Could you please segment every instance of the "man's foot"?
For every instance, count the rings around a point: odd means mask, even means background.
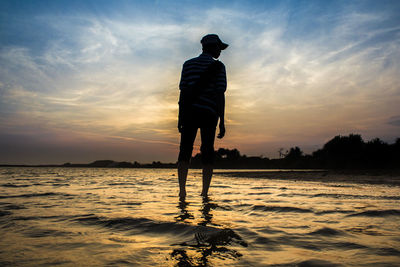
[[[208,195],[203,196],[205,195],[201,195],[202,197],[202,198],[203,203],[207,203],[211,200],[210,199]]]
[[[208,194],[203,192],[202,192],[200,196],[202,196],[204,198],[208,198]]]

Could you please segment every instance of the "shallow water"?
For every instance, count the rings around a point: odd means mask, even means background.
[[[377,266],[398,266],[400,259],[400,188],[382,185],[372,185],[275,180],[214,176],[209,199],[202,199],[199,195],[201,188],[201,177],[198,169],[189,174],[187,187],[188,195],[186,202],[179,202],[177,196],[177,178],[173,169],[110,169],[68,168],[0,168],[0,265],[25,266],[65,265],[172,266],[270,266],[333,266],[338,265]]]

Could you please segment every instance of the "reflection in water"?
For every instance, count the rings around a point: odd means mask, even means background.
[[[200,211],[202,215],[203,221],[199,222],[198,225],[206,226],[207,224],[211,224],[211,221],[213,217],[213,215],[211,212],[211,210],[216,208],[217,206],[217,204],[211,202],[211,199],[207,196],[208,197],[203,197],[202,209],[201,207]]]
[[[119,266],[124,265],[135,266],[333,266],[341,264],[348,266],[397,266],[400,261],[400,187],[383,185],[353,184],[259,179],[215,176],[212,187],[212,199],[202,199],[196,190],[201,184],[201,179],[189,180],[187,201],[176,202],[176,179],[171,177],[177,170],[158,169],[17,168],[0,168],[0,266],[47,266],[62,265]]]
[[[209,261],[207,258],[213,254],[219,254],[223,257],[232,259],[241,257],[243,255],[238,252],[234,250],[227,249],[226,247],[210,246],[212,247],[200,248],[197,249],[199,256],[188,256],[186,250],[182,249],[174,249],[171,255],[174,259],[178,261],[177,266],[207,266]]]
[[[178,216],[175,217],[175,220],[178,222],[186,222],[184,221],[188,219],[192,219],[195,217],[188,211],[187,206],[190,204],[184,200],[180,200],[177,207],[179,208],[179,212]]]
[[[235,243],[244,247],[247,247],[247,243],[237,234],[232,229],[226,228],[222,229],[213,227],[207,227],[207,225],[216,225],[212,223],[213,215],[211,211],[219,206],[215,203],[213,203],[209,197],[203,197],[202,205],[200,209],[202,221],[198,222],[198,226],[195,231],[193,239],[179,244],[182,248],[173,249],[170,256],[177,261],[177,266],[207,266],[209,261],[208,258],[214,254],[218,254],[220,257],[233,259],[241,257],[243,255],[234,249],[227,248],[228,245]],[[194,219],[194,216],[189,213],[187,207],[189,203],[181,200],[178,205],[179,209],[179,215],[176,217],[178,221],[183,221],[188,218]]]

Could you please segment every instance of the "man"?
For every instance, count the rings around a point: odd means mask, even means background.
[[[188,170],[194,143],[198,129],[200,128],[201,138],[201,157],[203,165],[203,186],[201,194],[203,197],[207,197],[210,184],[213,172],[214,154],[214,143],[216,128],[219,118],[219,131],[218,138],[223,138],[225,134],[224,113],[225,106],[226,76],[226,72],[224,64],[217,60],[220,55],[221,51],[227,48],[228,44],[223,43],[216,34],[208,34],[201,39],[203,52],[200,56],[190,59],[184,63],[181,76],[180,86],[178,129],[181,134],[180,149],[178,160],[178,175],[180,191],[179,196],[181,200],[185,200],[186,194],[185,188]]]

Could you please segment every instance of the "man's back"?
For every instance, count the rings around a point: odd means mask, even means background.
[[[208,110],[216,114],[217,114],[217,94],[223,94],[226,90],[226,72],[225,67],[222,62],[214,60],[212,56],[206,53],[202,53],[201,55],[186,61],[183,66],[180,84],[179,87],[183,94],[192,95],[195,93],[197,94],[192,104],[195,107]],[[205,77],[204,73],[208,71],[212,64],[219,63],[216,72],[217,73],[212,73],[211,77]],[[193,89],[195,88],[195,84],[200,82],[202,84],[201,88]],[[201,79],[208,79],[207,81],[201,81]],[[198,92],[193,92],[194,90],[198,90]]]

